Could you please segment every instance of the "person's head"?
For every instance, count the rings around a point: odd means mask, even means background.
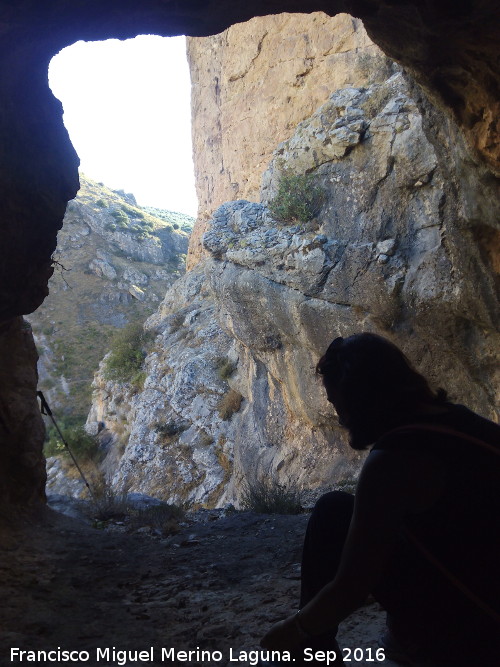
[[[321,376],[329,400],[335,407],[341,424],[349,430],[351,438],[350,443],[354,449],[364,449],[375,441],[380,435],[402,423],[425,406],[445,402],[446,395],[443,389],[434,394],[425,378],[414,369],[404,354],[391,342],[375,334],[361,333],[345,339],[336,337],[318,363],[315,371]]]

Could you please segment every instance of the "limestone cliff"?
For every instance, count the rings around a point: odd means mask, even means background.
[[[384,334],[401,346],[432,381],[447,388],[454,400],[462,401],[486,415],[494,418],[500,382],[498,374],[499,327],[497,266],[492,245],[498,211],[491,195],[494,185],[485,171],[472,163],[460,135],[445,116],[431,107],[418,88],[395,67],[382,83],[375,79],[369,86],[341,86],[275,150],[262,180],[261,203],[231,200],[215,210],[203,241],[208,257],[169,291],[160,309],[145,325],[156,333],[156,341],[146,361],[147,376],[143,393],[132,395],[129,387],[114,387],[98,376],[89,426],[100,429],[116,484],[128,478],[134,489],[172,500],[190,500],[211,505],[238,502],[242,479],[272,472],[285,482],[290,476],[306,487],[325,487],[359,470],[359,456],[350,450],[314,374],[315,362],[334,336],[369,330]],[[274,221],[267,206],[284,168],[300,173],[309,172],[326,193],[321,210],[312,222],[287,225]]]
[[[277,143],[290,137],[298,123],[310,116],[328,97],[332,90],[348,85],[360,86],[385,79],[392,63],[368,38],[360,20],[343,13],[334,17],[319,12],[312,14],[284,14],[255,18],[245,23],[232,26],[219,35],[206,38],[187,38],[192,84],[193,153],[197,177],[196,184],[199,206],[198,222],[191,237],[187,268],[192,268],[202,255],[201,238],[207,227],[207,222],[216,208],[226,201],[240,199],[258,202],[261,176]]]

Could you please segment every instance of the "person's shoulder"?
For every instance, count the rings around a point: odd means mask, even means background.
[[[403,515],[409,512],[423,511],[432,505],[442,492],[446,479],[446,469],[434,460],[428,453],[417,448],[413,449],[396,448],[392,450],[372,450],[364,463],[357,487],[356,496],[363,504],[384,502],[385,498],[398,505],[398,513]],[[427,482],[422,485],[422,479]]]
[[[475,412],[466,406],[459,404],[452,404],[450,424],[465,433],[482,439],[493,444],[500,444],[500,425],[496,422]]]

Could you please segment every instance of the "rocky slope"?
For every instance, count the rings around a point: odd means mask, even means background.
[[[301,486],[318,488],[356,474],[361,459],[349,450],[314,373],[315,362],[333,337],[368,329],[384,334],[401,346],[431,380],[448,388],[452,397],[493,418],[498,394],[499,313],[494,254],[485,241],[492,238],[496,214],[490,201],[491,185],[480,169],[472,169],[459,135],[398,70],[381,83],[337,89],[311,117],[300,123],[292,137],[278,146],[262,181],[262,203],[240,201],[224,203],[213,215],[203,241],[209,258],[173,286],[157,313],[145,324],[157,337],[146,362],[147,377],[142,394],[132,394],[128,386],[113,386],[98,376],[89,426],[102,432],[115,485],[126,482],[134,489],[174,501],[187,500],[212,506],[240,500],[243,480],[270,473],[284,484],[291,477]],[[283,225],[273,220],[266,206],[285,168],[300,174],[309,172],[326,193],[320,214],[308,224]]]
[[[177,222],[169,222],[138,207],[133,195],[113,191],[101,184],[96,183],[82,175],[80,193],[68,206],[63,227],[59,234],[57,252],[54,256],[55,273],[49,284],[50,294],[41,308],[29,317],[40,357],[38,367],[40,386],[52,406],[57,409],[59,416],[66,415],[83,423],[90,405],[90,383],[115,331],[129,322],[145,319],[157,306],[165,291],[184,271],[188,237]]]

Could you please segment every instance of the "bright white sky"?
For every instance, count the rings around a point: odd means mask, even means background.
[[[183,37],[164,38],[144,34],[130,41],[109,40],[102,42],[78,42],[57,54],[50,63],[49,74],[50,88],[64,106],[64,122],[81,161],[80,170],[90,178],[114,189],[123,189],[134,194],[138,203],[195,215],[197,207],[192,159],[190,96],[190,80]]]

